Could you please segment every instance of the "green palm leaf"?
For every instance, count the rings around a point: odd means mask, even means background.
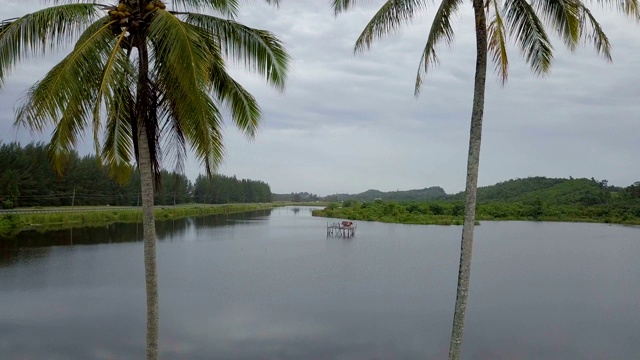
[[[106,112],[106,124],[103,145],[98,159],[104,164],[109,172],[118,182],[123,183],[128,180],[131,173],[131,165],[134,155],[134,149],[133,140],[135,136],[133,124],[137,121],[134,109],[134,101],[132,85],[134,78],[134,68],[128,57],[119,47],[122,37],[116,41],[112,52],[106,62],[99,89],[96,96],[97,100],[93,108],[94,120],[94,131],[99,128],[100,110],[103,99]]]
[[[172,0],[177,9],[188,11],[205,11],[210,9],[229,17],[232,18],[236,17],[239,11],[240,5],[238,0]],[[265,0],[266,3],[278,6],[280,2],[279,0]]]
[[[589,32],[583,30],[583,36],[586,41],[592,43],[596,52],[603,55],[608,61],[612,61],[611,50],[611,45],[608,38],[601,27],[588,8],[582,3],[580,3],[581,19],[581,29],[586,30],[592,30]]]
[[[68,4],[48,8],[14,19],[2,22],[0,26],[0,86],[2,86],[5,77],[12,68],[24,57],[32,55],[43,55],[49,50],[58,47],[71,39],[83,29],[96,20],[98,12],[97,5],[93,4]]]
[[[501,8],[497,0],[490,0],[488,6],[489,12],[492,16],[487,28],[488,36],[488,51],[495,65],[495,70],[503,86],[505,84],[508,76],[508,58],[506,49],[507,35],[504,22],[501,13]]]
[[[87,103],[92,103],[94,97],[92,93],[96,87],[97,81],[102,73],[103,55],[108,52],[111,47],[110,42],[113,37],[109,29],[109,25],[98,21],[96,26],[90,26],[85,33],[86,41],[77,44],[72,52],[46,74],[44,78],[30,89],[25,102],[18,110],[16,120],[16,125],[22,125],[35,130],[42,130],[48,121],[54,123],[67,107],[68,103],[75,99],[83,99]],[[83,98],[89,94],[90,98]]]
[[[101,111],[104,97],[107,102],[115,96],[117,96],[116,91],[121,90],[118,81],[124,81],[120,78],[130,70],[127,66],[123,67],[122,57],[126,57],[120,45],[125,41],[126,32],[122,32],[116,39],[108,56],[104,64],[102,75],[99,81],[99,85],[97,90],[96,99],[93,109],[94,142],[98,144],[98,135],[100,127]],[[120,69],[117,68],[118,65],[122,65]]]
[[[514,35],[524,55],[525,59],[530,66],[533,72],[538,75],[544,74],[549,71],[552,59],[552,46],[541,22],[531,5],[526,0],[505,0],[503,11],[503,15],[510,33]]]
[[[105,165],[108,171],[113,178],[120,183],[125,183],[129,178],[131,174],[131,163],[134,155],[133,142],[134,134],[132,125],[135,121],[135,114],[133,110],[133,95],[127,84],[124,80],[119,88],[114,88],[114,95],[108,105],[107,118],[104,137],[104,142],[98,159]]]
[[[290,58],[280,41],[271,32],[250,28],[234,21],[207,15],[190,13],[186,15],[185,22],[212,33],[220,40],[220,48],[224,49],[226,55],[245,64],[248,68],[264,76],[268,82],[278,89],[283,90],[286,83],[288,66]]]
[[[50,145],[50,152],[55,169],[60,171],[64,165],[64,157],[74,148],[76,140],[81,137],[87,124],[91,122],[89,118],[95,103],[99,80],[103,71],[104,57],[111,47],[110,42],[113,38],[109,25],[99,21],[100,26],[90,26],[84,34],[86,40],[82,43],[78,43],[72,52],[50,71],[46,74],[44,78],[30,89],[23,104],[18,109],[16,119],[16,125],[21,125],[31,129],[41,131],[49,123],[53,124],[56,128],[53,134]]]
[[[164,96],[166,110],[179,124],[197,157],[202,160],[208,173],[212,173],[221,161],[223,153],[221,128],[222,120],[221,114],[208,94],[211,84],[209,79],[212,63],[217,62],[224,66],[219,55],[209,50],[216,45],[215,38],[198,27],[183,22],[168,12],[159,12],[149,29],[149,38],[152,44],[156,73],[154,77],[160,90]]]
[[[331,6],[334,11],[335,14],[337,15],[342,12],[346,11],[350,8],[356,5],[357,1],[355,0],[332,0],[331,2]]]
[[[177,9],[183,9],[186,11],[201,11],[211,9],[216,11],[226,16],[233,17],[237,16],[239,9],[239,4],[238,0],[174,0],[173,3]]]
[[[576,47],[580,38],[580,4],[579,0],[537,0],[533,3],[535,8],[542,14],[544,19],[550,23],[552,28],[557,30],[559,35],[564,41],[566,46],[573,51]]]
[[[373,41],[386,35],[390,32],[411,21],[416,11],[426,8],[426,1],[422,0],[387,0],[376,14],[372,18],[366,26],[356,42],[354,48],[354,52],[360,52],[370,48]]]
[[[437,64],[439,60],[437,56],[436,47],[440,41],[444,40],[447,44],[451,44],[454,37],[454,33],[451,24],[451,17],[458,9],[463,0],[443,0],[440,5],[435,15],[424,50],[423,50],[417,73],[414,91],[415,96],[418,96],[423,82],[423,76],[426,75],[430,67]]]
[[[255,98],[226,72],[223,67],[213,65],[211,79],[213,87],[214,95],[219,101],[228,106],[231,112],[232,119],[238,128],[249,137],[253,138],[260,123],[261,111],[259,106]]]
[[[624,13],[630,16],[637,21],[640,20],[640,4],[638,0],[623,0],[621,5],[620,7]]]

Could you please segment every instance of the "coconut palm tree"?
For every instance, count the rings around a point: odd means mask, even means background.
[[[567,47],[573,51],[582,39],[592,44],[597,52],[610,61],[610,44],[601,27],[582,0],[472,0],[475,23],[476,46],[477,56],[475,72],[474,94],[472,108],[466,182],[465,216],[462,235],[457,293],[449,355],[449,359],[458,359],[460,355],[469,284],[475,217],[477,184],[485,92],[487,58],[490,54],[500,80],[504,85],[508,74],[508,61],[506,44],[511,37],[519,47],[525,59],[535,74],[543,75],[549,72],[552,61],[552,46],[545,30],[544,23],[556,30]],[[426,11],[431,2],[424,0],[387,0],[365,27],[355,44],[354,51],[358,53],[368,49],[376,39],[384,36],[411,21],[417,13]],[[442,0],[438,3],[419,65],[413,94],[418,95],[425,75],[438,61],[436,48],[441,41],[451,45],[454,35],[451,18],[461,7],[463,0]],[[356,5],[357,0],[332,0],[332,7],[336,15]],[[618,3],[623,11],[637,16],[638,11],[637,0],[626,0]]]
[[[127,178],[133,161],[137,161],[141,179],[147,312],[147,359],[157,359],[158,315],[158,298],[153,201],[154,183],[158,186],[163,150],[179,165],[189,149],[202,161],[208,175],[215,171],[223,155],[221,106],[227,106],[234,124],[249,137],[253,136],[259,124],[261,113],[255,98],[228,74],[225,61],[235,60],[261,75],[279,91],[285,87],[289,57],[278,39],[270,32],[247,27],[233,20],[239,9],[240,0],[174,0],[170,9],[160,0],[106,0],[102,3],[86,0],[50,0],[50,6],[26,15],[0,22],[0,87],[17,62],[73,43],[71,52],[30,89],[17,110],[16,123],[38,132],[53,126],[49,150],[54,168],[61,172],[66,158],[86,130],[92,128],[97,155],[111,174],[121,181]],[[279,0],[265,0],[276,6]]]

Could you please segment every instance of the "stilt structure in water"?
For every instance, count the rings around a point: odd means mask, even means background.
[[[357,226],[356,224],[350,221],[343,221],[341,222],[327,223],[327,237],[333,236],[338,237],[350,238],[355,236],[355,233]]]

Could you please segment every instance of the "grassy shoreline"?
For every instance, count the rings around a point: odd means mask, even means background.
[[[95,226],[102,226],[114,223],[134,223],[142,221],[141,208],[120,208],[112,209],[108,207],[94,207],[75,207],[72,212],[68,208],[59,208],[49,209],[53,212],[33,213],[27,211],[8,214],[0,214],[0,235],[10,237],[26,230],[34,230],[43,231],[76,227]],[[270,203],[234,204],[215,205],[195,204],[172,206],[156,206],[155,211],[156,220],[168,220],[189,217],[222,214],[239,213],[273,208],[282,205]],[[48,211],[45,209],[34,209],[38,211]],[[63,209],[63,212],[54,212]]]

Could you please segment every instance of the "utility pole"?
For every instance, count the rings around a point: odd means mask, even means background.
[[[72,198],[72,202],[71,206],[74,207],[75,199],[75,195],[76,189],[74,186]]]

